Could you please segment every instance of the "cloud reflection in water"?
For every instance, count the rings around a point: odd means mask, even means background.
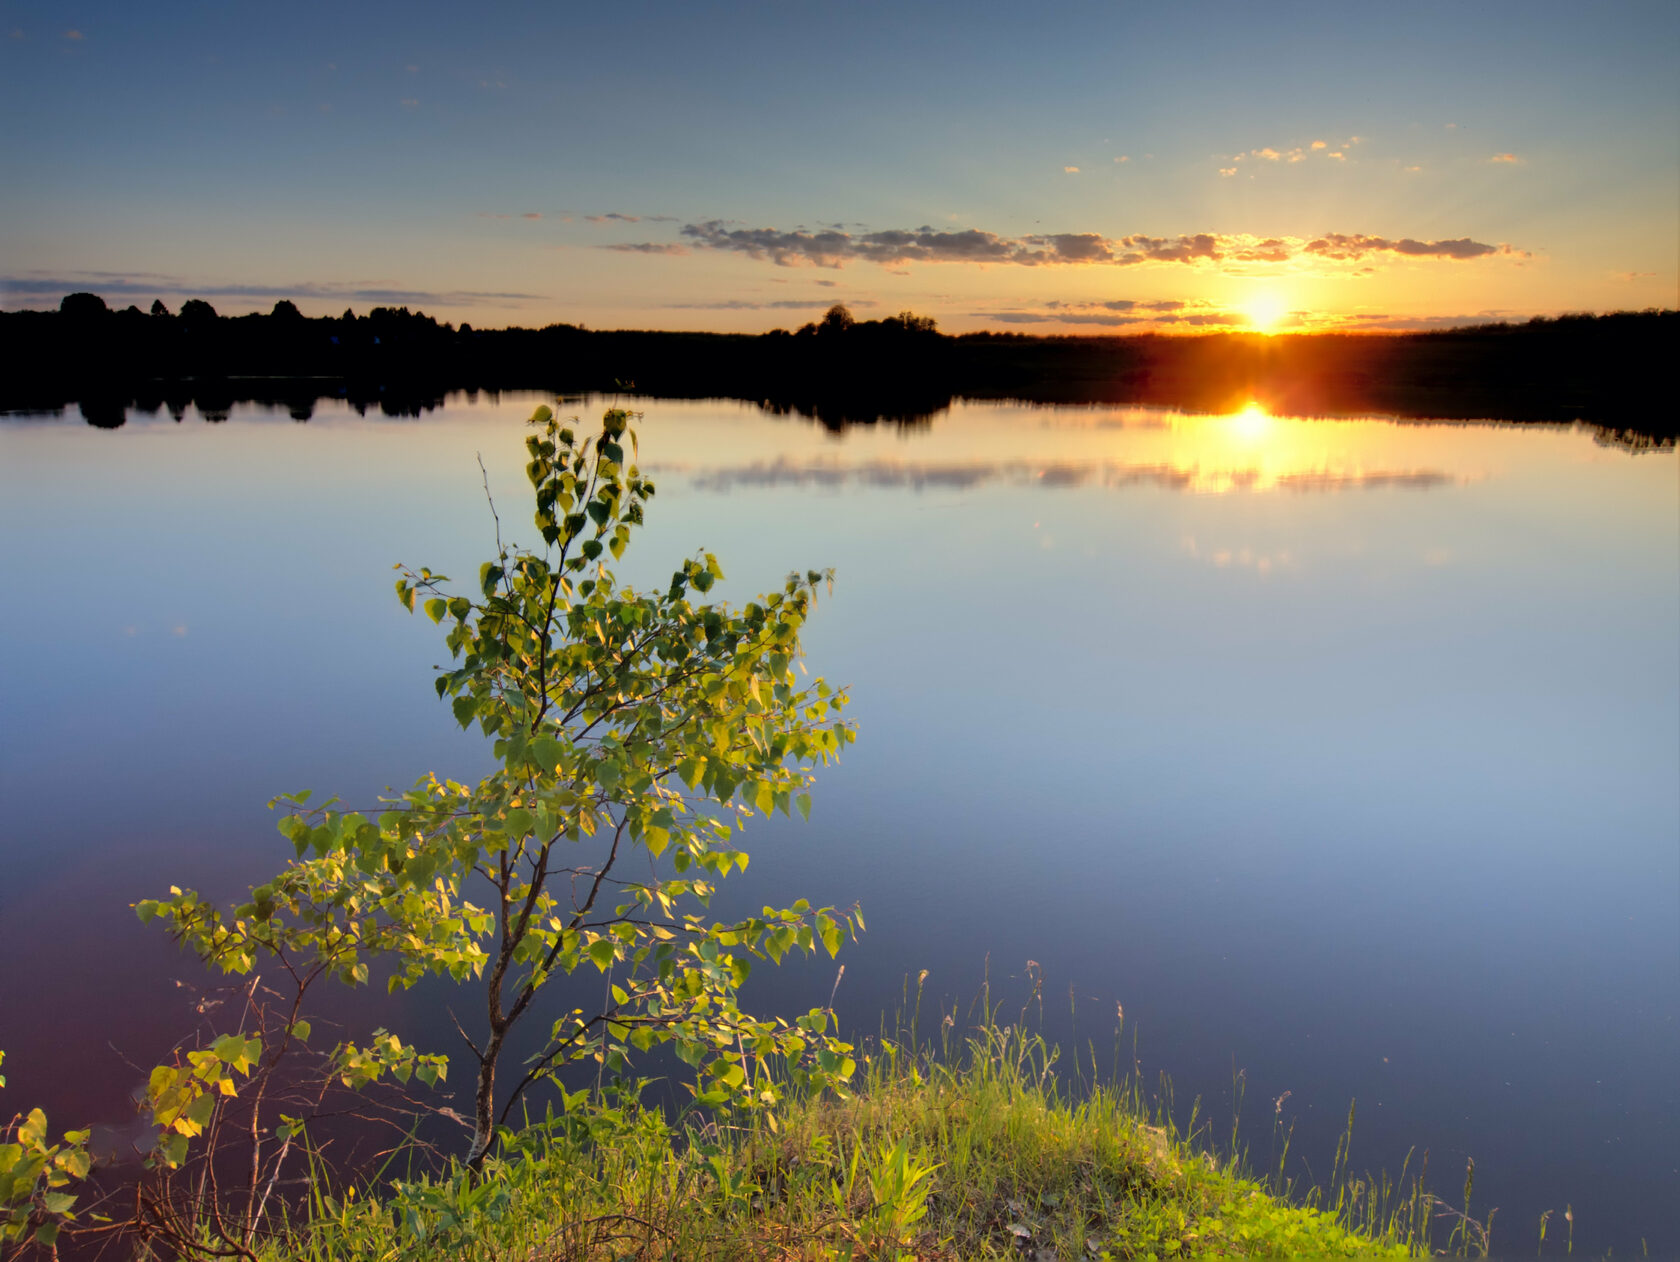
[[[1399,488],[1426,489],[1458,484],[1461,480],[1440,470],[1320,469],[1280,473],[1257,466],[1221,467],[1100,460],[949,462],[882,460],[846,463],[830,458],[801,459],[783,456],[773,460],[707,468],[664,465],[652,471],[688,473],[693,488],[725,494],[735,488],[846,487],[965,490],[988,484],[1068,489],[1088,486],[1117,489],[1134,486],[1154,486],[1197,493],[1253,491],[1327,492],[1358,489]]]

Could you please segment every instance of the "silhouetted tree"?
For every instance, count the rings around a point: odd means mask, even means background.
[[[151,316],[167,316],[171,314],[167,306],[163,303],[161,299],[154,299],[150,309]]]
[[[101,296],[87,292],[77,292],[65,296],[61,301],[60,313],[67,317],[80,320],[101,317],[109,313],[109,309]]]
[[[888,317],[881,322],[883,327],[891,331],[913,334],[932,334],[937,332],[936,320],[931,317],[920,316],[909,310],[905,310],[892,317]]]
[[[301,313],[293,302],[282,298],[274,304],[270,314],[271,318],[293,321],[303,319]]]
[[[844,304],[836,303],[826,312],[816,331],[821,335],[840,335],[851,329],[855,323],[854,317]]]
[[[206,301],[198,299],[190,299],[183,304],[180,313],[182,319],[187,322],[194,323],[214,321],[218,318],[215,309]]]

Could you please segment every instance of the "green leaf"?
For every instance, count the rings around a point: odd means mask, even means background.
[[[47,1117],[41,1109],[37,1108],[31,1110],[24,1122],[19,1125],[16,1136],[26,1148],[39,1147],[45,1143],[47,1128]]]
[[[611,939],[601,938],[590,944],[587,949],[587,953],[592,960],[604,974],[612,964],[616,955],[616,948]]]
[[[425,601],[424,610],[434,624],[439,623],[447,610],[447,603],[444,599],[435,597]]]

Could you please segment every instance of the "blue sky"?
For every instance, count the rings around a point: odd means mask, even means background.
[[[0,4],[5,181],[0,193],[0,304],[50,306],[66,288],[89,288],[117,302],[208,296],[224,312],[265,309],[284,293],[311,314],[400,300],[457,321],[754,329],[802,323],[839,298],[867,316],[912,307],[947,327],[1102,332],[1157,324],[1410,327],[1474,316],[1675,305],[1680,208],[1680,7],[1671,3],[1411,5],[1066,4],[730,5],[219,4]]]

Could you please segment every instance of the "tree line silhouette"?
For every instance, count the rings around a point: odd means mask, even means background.
[[[0,410],[51,408],[77,401],[93,423],[119,423],[125,406],[175,406],[188,397],[210,418],[238,398],[278,401],[306,420],[317,397],[338,396],[397,415],[415,415],[455,389],[627,390],[667,397],[731,397],[810,417],[831,428],[873,422],[919,423],[959,398],[1152,405],[1221,413],[1255,401],[1273,413],[1592,422],[1635,438],[1672,442],[1679,427],[1656,373],[1680,339],[1680,312],[1669,310],[1567,316],[1407,334],[1033,336],[1017,333],[941,334],[931,319],[910,313],[861,321],[838,303],[817,322],[758,335],[646,331],[596,331],[570,324],[485,330],[445,323],[403,306],[310,319],[285,299],[267,313],[223,318],[204,300],[112,310],[98,295],[77,292],[52,311],[0,312],[0,343],[9,366],[0,390]]]

